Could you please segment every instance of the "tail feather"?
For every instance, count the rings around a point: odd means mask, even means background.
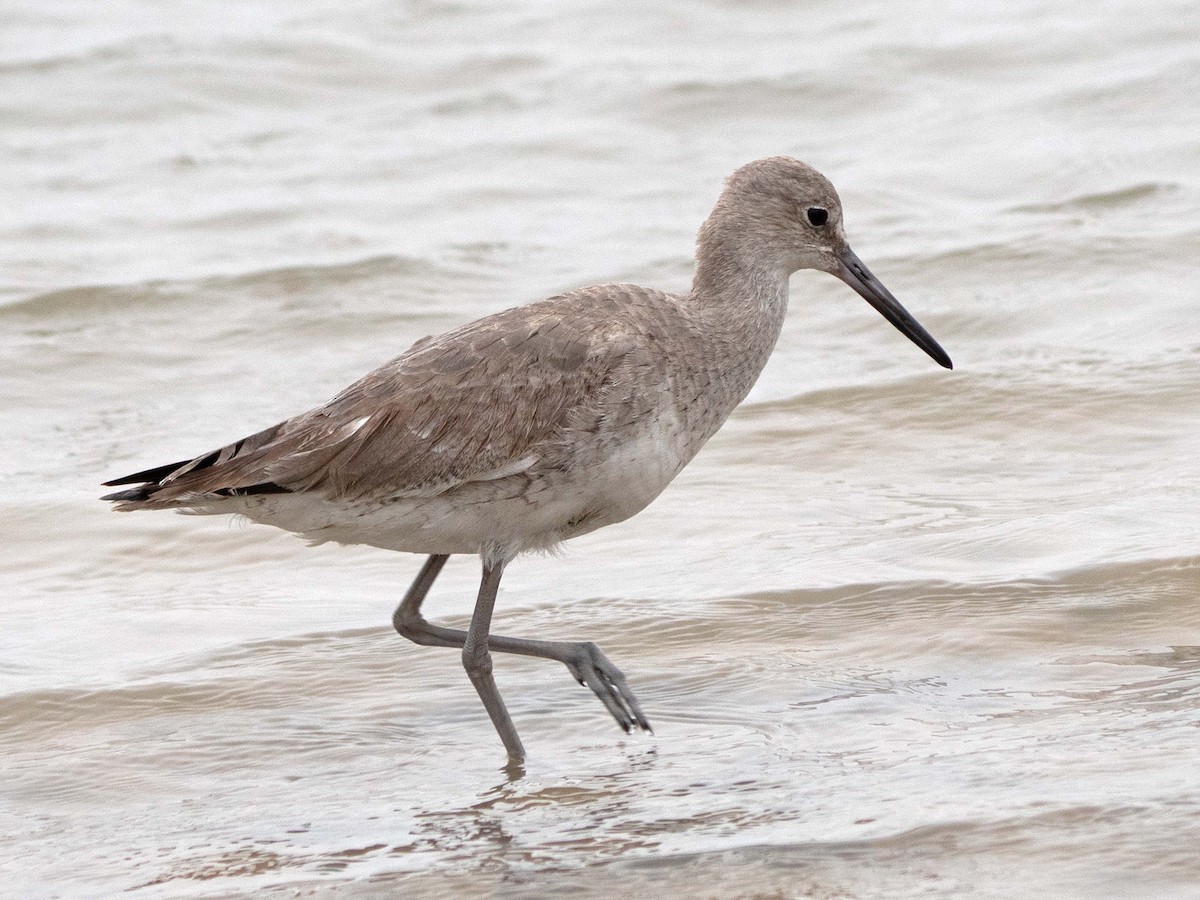
[[[99,499],[120,503],[119,509],[188,507],[204,497],[217,498],[280,493],[290,493],[289,489],[268,479],[255,463],[254,455],[270,443],[280,430],[283,423],[192,459],[154,467],[104,482],[104,486],[137,485],[131,488],[104,495]]]

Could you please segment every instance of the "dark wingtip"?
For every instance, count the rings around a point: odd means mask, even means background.
[[[118,486],[127,484],[150,483],[156,483],[161,482],[163,478],[185,465],[189,462],[186,460],[159,466],[103,482],[103,486]]]
[[[265,482],[243,487],[219,488],[211,492],[214,496],[225,497],[235,497],[271,494],[292,493],[289,489],[272,482]],[[151,499],[153,495],[162,485],[156,482],[142,484],[137,487],[100,496],[101,501],[114,501],[118,502],[141,501]],[[103,486],[111,486],[128,483],[127,479],[105,482]]]
[[[243,487],[218,488],[211,493],[222,496],[247,496],[271,494],[293,493],[290,489],[272,482],[263,482]]]
[[[146,485],[141,487],[112,493],[98,498],[103,501],[141,501],[149,498],[152,490],[157,485]],[[108,486],[112,483],[105,483]]]

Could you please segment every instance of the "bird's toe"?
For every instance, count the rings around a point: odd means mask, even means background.
[[[647,732],[652,730],[628,684],[624,675],[602,652],[594,643],[586,642],[576,645],[576,651],[567,664],[572,674],[579,682],[592,690],[624,731],[629,734],[635,726]]]

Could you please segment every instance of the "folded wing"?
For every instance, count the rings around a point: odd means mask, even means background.
[[[210,505],[220,498],[255,494],[310,491],[335,499],[379,499],[436,494],[467,482],[506,477],[540,465],[561,465],[562,435],[571,430],[600,428],[605,394],[613,373],[632,343],[622,339],[629,327],[597,314],[596,307],[609,305],[591,289],[496,314],[438,337],[419,340],[409,351],[362,378],[325,405],[195,459],[150,469],[107,483],[140,485],[106,496],[126,509]]]

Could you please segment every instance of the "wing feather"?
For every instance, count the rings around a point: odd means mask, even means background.
[[[641,341],[631,339],[643,320],[618,314],[629,307],[631,290],[645,303],[669,301],[662,293],[611,285],[587,289],[492,315],[435,338],[423,338],[406,352],[351,385],[325,405],[173,469],[149,494],[150,501],[186,503],[199,496],[252,492],[267,483],[288,491],[314,491],[336,499],[387,498],[436,494],[467,482],[500,478],[541,466],[566,465],[566,431],[597,430],[603,421],[606,392],[618,367]]]

